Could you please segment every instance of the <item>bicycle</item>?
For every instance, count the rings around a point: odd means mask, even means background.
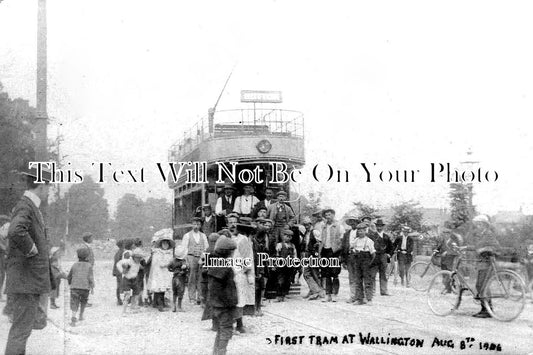
[[[393,278],[393,284],[396,286],[398,283],[398,277],[399,279],[397,260],[397,255],[398,254],[394,253],[393,254],[387,268],[387,278],[389,281],[392,276]]]
[[[430,261],[417,261],[409,268],[410,286],[417,291],[423,292],[427,290],[432,279],[435,274],[440,271],[440,268],[433,264],[432,259],[439,253],[435,250],[432,255]]]
[[[496,261],[494,256],[490,256],[490,267],[483,281],[480,293],[481,297],[475,296],[476,299],[483,303],[490,315],[496,319],[502,321],[511,321],[517,318],[521,313],[525,305],[526,296],[526,287],[521,277],[514,271],[507,269],[498,269],[496,265]],[[470,291],[473,295],[477,295],[476,289],[467,283],[467,276],[460,266],[462,261],[474,261],[465,258],[465,254],[467,247],[458,247],[459,255],[455,263],[453,271],[441,271],[434,275],[427,292],[427,301],[430,308],[434,314],[441,316],[447,316],[459,308],[464,291]]]

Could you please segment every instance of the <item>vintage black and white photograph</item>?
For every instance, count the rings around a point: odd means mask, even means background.
[[[526,1],[402,1],[204,0],[200,1],[80,0],[0,0],[0,351],[7,355],[105,354],[533,354],[533,135],[530,128],[533,115],[533,5]]]

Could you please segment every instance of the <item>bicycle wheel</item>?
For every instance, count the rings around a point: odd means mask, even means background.
[[[417,291],[421,291],[422,292],[427,290],[431,281],[432,277],[436,274],[437,270],[430,262],[424,262],[420,261],[413,264],[409,269],[410,282],[410,286]]]
[[[507,270],[500,270],[488,280],[483,293],[483,301],[488,312],[496,319],[503,321],[511,321],[517,318],[522,311],[525,305],[525,300],[526,288],[521,278],[514,272]]]
[[[427,290],[427,301],[430,308],[435,315],[444,316],[451,314],[458,306],[460,301],[458,294],[453,291],[452,282],[454,279],[451,271],[444,270],[436,273],[431,280],[431,281]]]

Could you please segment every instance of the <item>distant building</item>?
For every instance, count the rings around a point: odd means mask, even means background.
[[[505,225],[524,222],[526,218],[526,215],[524,215],[521,208],[517,211],[498,211],[498,213],[493,216],[492,217],[492,222],[495,224]]]

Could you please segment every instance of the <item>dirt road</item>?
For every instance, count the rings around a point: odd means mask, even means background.
[[[490,319],[477,319],[470,316],[480,309],[469,297],[463,302],[459,312],[446,317],[439,317],[432,314],[427,305],[425,295],[413,290],[390,285],[391,297],[376,296],[373,305],[355,306],[344,302],[348,298],[347,277],[344,270],[341,276],[341,291],[338,303],[323,303],[319,301],[310,301],[294,296],[285,303],[267,302],[264,317],[245,317],[244,322],[250,333],[233,337],[228,348],[228,354],[327,354],[488,354],[492,353],[513,354],[533,354],[533,305],[528,303],[521,316],[513,322],[505,323]],[[115,305],[115,280],[111,275],[111,261],[97,261],[95,295],[90,297],[93,307],[87,309],[85,320],[75,327],[69,326],[68,294],[62,293],[60,300],[60,309],[48,311],[51,322],[47,328],[33,333],[28,344],[28,354],[210,354],[215,335],[210,329],[210,321],[200,321],[201,307],[185,302],[185,313],[159,312],[152,308],[145,308],[139,313],[121,317],[121,308]],[[3,315],[0,324],[0,336],[2,352],[10,325]]]

